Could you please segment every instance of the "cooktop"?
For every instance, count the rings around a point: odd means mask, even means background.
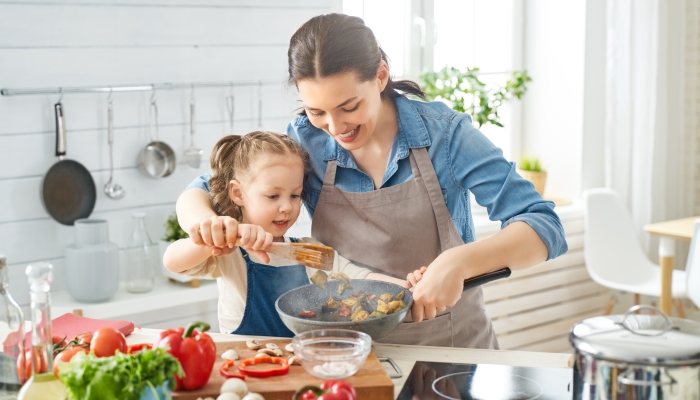
[[[491,400],[506,399],[510,400],[533,399],[545,399],[549,400],[572,399],[572,370],[563,368],[538,368],[483,364],[464,364],[417,361],[413,368],[397,399],[397,400],[460,399],[486,399]]]

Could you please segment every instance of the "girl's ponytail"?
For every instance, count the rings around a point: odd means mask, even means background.
[[[214,146],[212,150],[210,161],[212,172],[212,176],[209,180],[211,206],[216,214],[222,216],[229,216],[236,219],[240,222],[242,217],[241,208],[230,199],[229,192],[229,182],[235,178],[235,160],[240,146],[242,142],[242,136],[236,135],[228,135],[219,140]]]

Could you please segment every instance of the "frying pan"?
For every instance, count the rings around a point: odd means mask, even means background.
[[[413,300],[411,292],[398,285],[382,281],[366,280],[350,280],[354,289],[345,291],[343,295],[337,296],[337,290],[341,281],[331,280],[326,283],[325,290],[313,284],[307,285],[293,289],[283,294],[276,300],[275,307],[282,321],[290,330],[296,334],[316,329],[347,329],[359,331],[369,334],[375,340],[386,336],[399,326],[410,310]],[[342,300],[361,290],[365,293],[374,294],[378,296],[384,293],[390,293],[395,296],[403,290],[405,294],[404,300],[407,306],[399,311],[380,318],[355,322],[349,321],[331,321],[324,319],[324,315],[321,311],[321,305],[325,303],[331,295],[338,297]],[[470,289],[494,280],[508,277],[512,273],[508,267],[499,270],[465,280],[463,290]],[[313,318],[303,318],[298,315],[301,310],[313,310],[317,316]]]
[[[176,165],[176,157],[172,148],[164,142],[159,141],[159,131],[157,107],[155,100],[152,100],[150,105],[149,120],[149,137],[151,141],[146,147],[141,150],[138,157],[138,162],[139,170],[144,174],[155,179],[166,177],[173,173]],[[155,140],[154,140],[152,131],[155,123]]]
[[[66,153],[66,138],[64,114],[61,102],[55,104],[56,134],[56,147],[55,154],[59,160],[50,168],[44,177],[42,184],[42,200],[45,208],[51,217],[61,224],[68,225],[73,225],[75,220],[89,217],[94,208],[96,200],[96,187],[92,176],[83,165],[73,160],[65,159]]]

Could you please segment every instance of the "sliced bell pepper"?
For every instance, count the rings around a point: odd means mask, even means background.
[[[228,379],[231,378],[236,378],[240,379],[245,380],[246,376],[245,375],[229,372],[229,369],[234,366],[234,360],[226,360],[221,366],[219,370],[221,376],[222,376]]]
[[[168,329],[160,333],[158,338],[154,344],[153,348],[167,348],[168,352],[178,359],[185,373],[184,379],[176,376],[176,390],[192,390],[202,387],[208,382],[216,357],[216,347],[211,337],[205,333],[210,327],[206,322],[193,322],[185,329],[181,327],[174,329]],[[196,332],[197,327],[202,332]]]
[[[150,343],[141,343],[137,344],[131,345],[127,347],[127,353],[130,354],[138,352],[145,348],[146,349],[152,349],[153,345]]]
[[[307,386],[303,387],[296,392],[292,400],[356,400],[357,398],[356,393],[351,384],[346,381],[338,380],[329,380],[323,382],[320,387],[314,386]]]
[[[240,372],[243,374],[251,377],[262,378],[287,374],[289,370],[289,365],[287,360],[281,357],[263,356],[251,358],[241,360],[238,367]],[[278,364],[281,366],[263,370],[252,370],[247,367],[253,365],[257,365],[259,364]]]

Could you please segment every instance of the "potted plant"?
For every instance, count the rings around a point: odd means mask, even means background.
[[[517,171],[523,178],[533,183],[537,191],[543,196],[546,182],[547,173],[542,167],[539,158],[535,157],[529,157],[525,156],[521,158],[518,166]]]
[[[163,255],[170,244],[180,239],[189,238],[189,236],[180,226],[175,212],[173,212],[164,223],[165,231],[164,235],[159,243],[161,256],[161,264],[163,275],[174,281],[188,283],[193,287],[199,287],[200,282],[199,279],[194,278],[184,275],[174,273],[166,269],[162,262]]]

